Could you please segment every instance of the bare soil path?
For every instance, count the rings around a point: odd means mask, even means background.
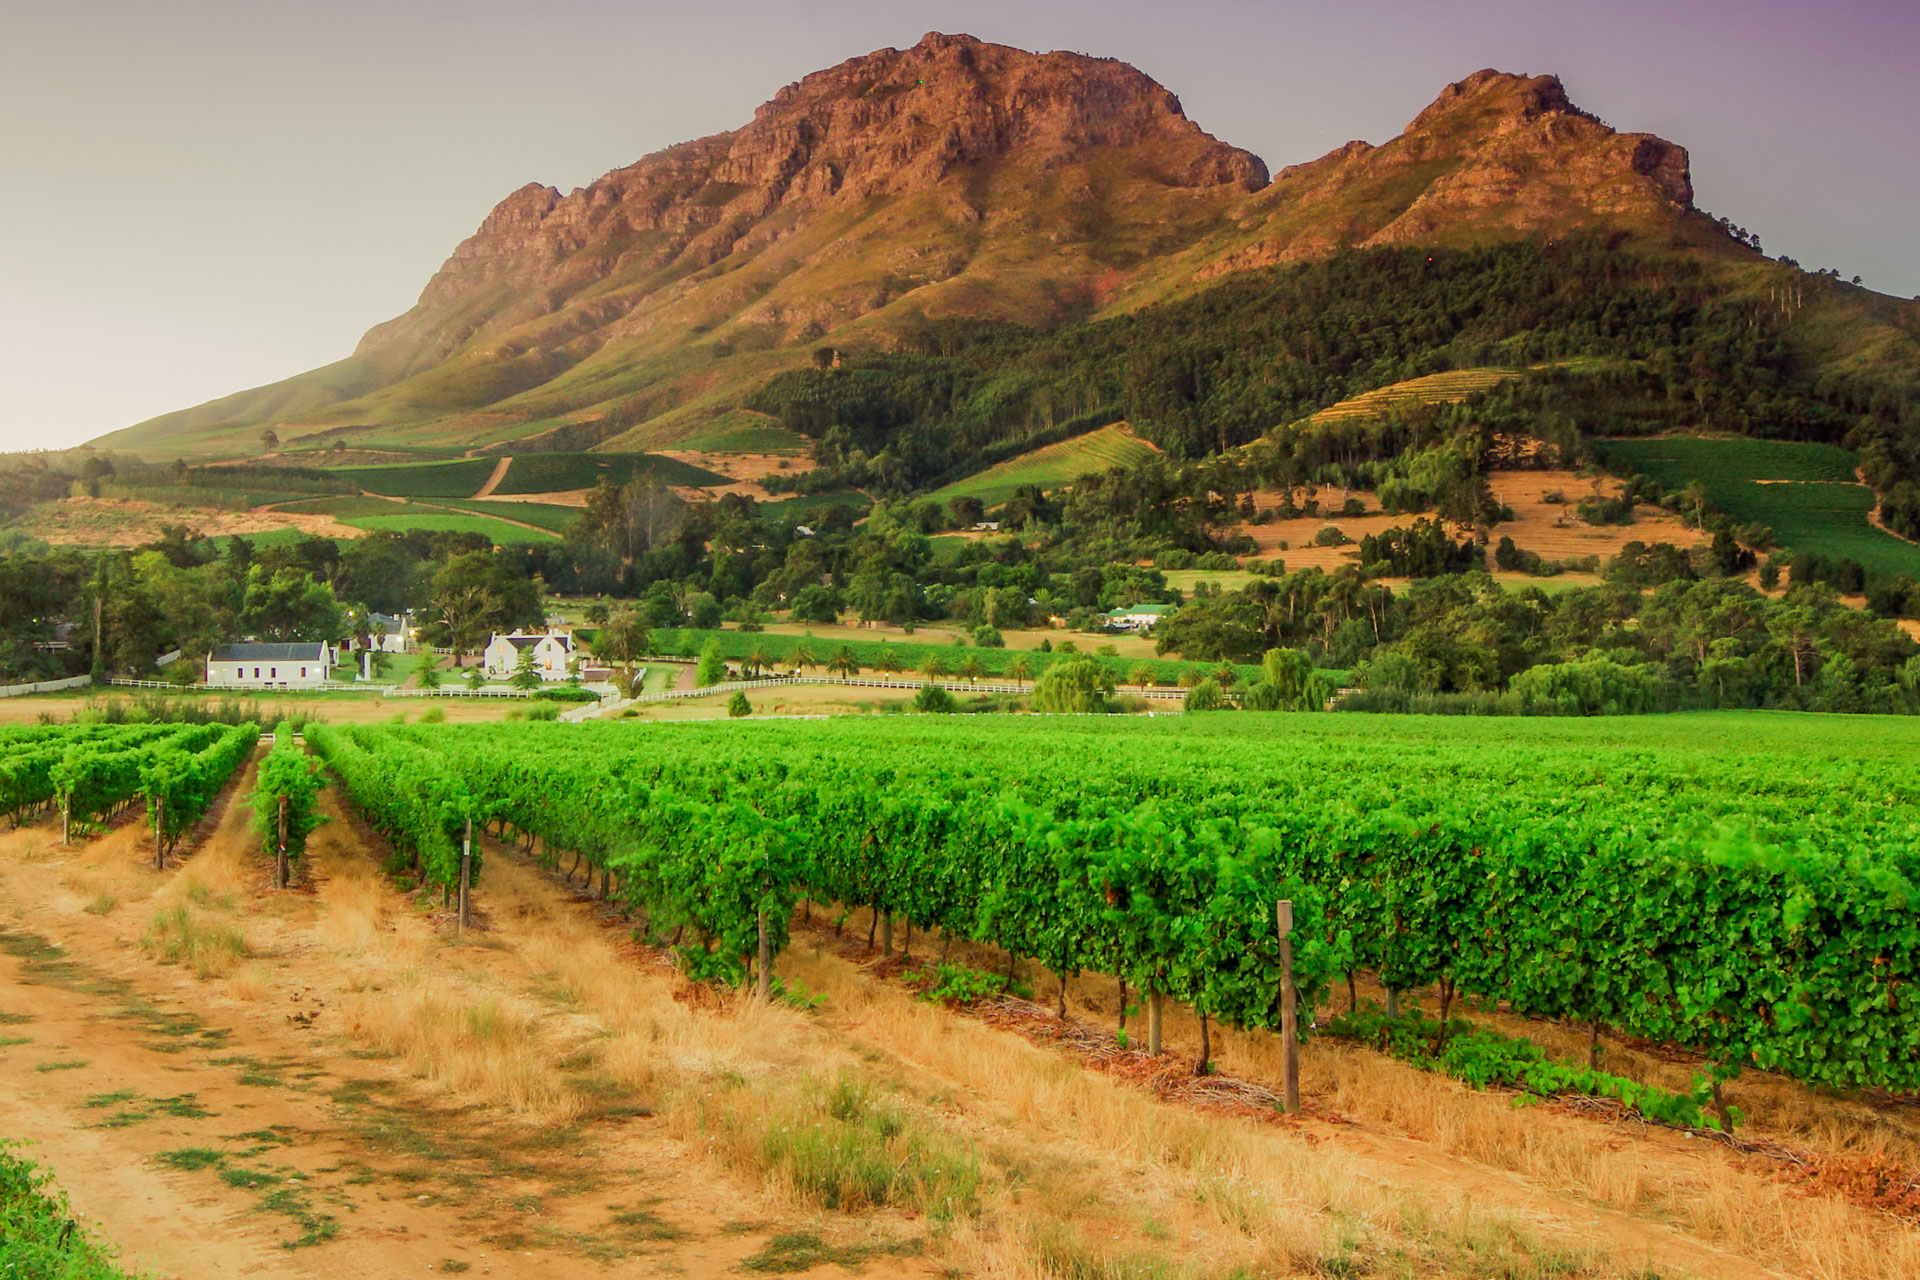
[[[511,455],[501,457],[487,480],[473,496],[476,500],[490,497],[504,478],[514,459]]]
[[[719,1276],[732,1273],[793,1216],[749,1186],[729,1186],[653,1120],[649,1100],[613,1094],[557,1122],[516,1117],[421,1081],[419,1065],[367,1041],[353,1021],[371,1007],[355,989],[405,992],[427,985],[476,992],[485,1010],[537,976],[516,954],[513,921],[503,919],[484,941],[453,942],[378,876],[366,833],[329,801],[330,823],[316,834],[306,885],[276,895],[248,837],[249,806],[235,802],[186,868],[152,872],[136,820],[88,844],[61,850],[57,830],[34,826],[0,837],[0,1031],[0,1134],[32,1141],[29,1155],[52,1172],[89,1225],[120,1246],[127,1264],[184,1280],[218,1276],[363,1278],[455,1271],[544,1280],[571,1274]],[[243,927],[252,957],[221,980],[150,961],[138,941],[156,905],[178,902],[210,920]],[[877,1276],[921,1273],[909,1263],[869,1270]]]

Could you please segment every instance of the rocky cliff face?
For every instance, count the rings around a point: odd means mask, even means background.
[[[1524,77],[1485,69],[1448,87],[1394,139],[1378,147],[1353,141],[1316,161],[1284,169],[1273,187],[1252,202],[1264,219],[1254,240],[1202,269],[1203,276],[1317,256],[1345,244],[1360,247],[1548,231],[1608,221],[1632,228],[1652,228],[1692,209],[1692,190],[1686,149],[1651,135],[1620,133],[1572,104],[1556,76]]]
[[[441,358],[499,319],[525,320],[528,308],[510,304],[443,325],[480,291],[503,284],[517,293],[573,289],[602,279],[654,271],[675,264],[703,267],[794,234],[807,223],[870,203],[953,187],[943,211],[961,224],[986,216],[964,178],[986,168],[1043,174],[1125,153],[1147,179],[1175,188],[1248,192],[1265,187],[1269,175],[1258,157],[1215,140],[1186,118],[1175,96],[1127,64],[1067,53],[1033,54],[964,36],[933,33],[908,50],[885,49],[782,88],[742,129],[662,150],[568,195],[534,183],[506,198],[431,280],[414,311],[365,335],[362,353],[396,342],[423,341]]]
[[[370,331],[350,360],[119,433],[117,443],[171,448],[183,431],[279,423],[283,441],[315,429],[406,442],[423,432],[449,443],[561,431],[567,441],[639,447],[669,442],[730,407],[822,337],[883,345],[923,317],[984,316],[1037,324],[1147,303],[1215,276],[1357,246],[1472,241],[1606,224],[1671,240],[1688,222],[1691,194],[1686,151],[1651,135],[1619,133],[1571,104],[1559,80],[1482,71],[1446,88],[1399,136],[1378,146],[1356,141],[1270,180],[1261,159],[1203,133],[1166,89],[1125,63],[1067,53],[1030,53],[961,36],[930,34],[913,47],[862,56],[783,88],[741,128],[660,151],[569,194],[535,183],[510,194],[452,254],[408,313]]]

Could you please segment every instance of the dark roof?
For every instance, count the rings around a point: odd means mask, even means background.
[[[523,649],[536,644],[547,637],[543,635],[531,636],[524,636],[510,635],[503,638],[518,650]]]
[[[301,643],[256,643],[223,645],[215,648],[209,657],[216,661],[274,661],[323,660],[325,647],[321,642]]]

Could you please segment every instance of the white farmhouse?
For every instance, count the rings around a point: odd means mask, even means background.
[[[281,689],[318,688],[327,681],[336,661],[332,646],[322,642],[297,643],[243,643],[218,646],[207,657],[205,684],[211,687]]]
[[[532,650],[534,667],[543,681],[552,682],[564,681],[568,676],[568,664],[576,652],[571,631],[547,633],[494,633],[483,653],[484,670],[489,677],[509,678],[518,671],[522,650]]]
[[[405,615],[387,615],[371,611],[366,618],[370,648],[394,654],[407,652],[411,619]]]

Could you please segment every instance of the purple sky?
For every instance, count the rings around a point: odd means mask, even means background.
[[[1482,67],[1562,76],[1574,101],[1620,128],[1659,133],[1691,149],[1698,203],[1759,233],[1766,247],[1902,296],[1920,295],[1920,0],[1754,1],[1624,0],[1581,6],[1508,0],[1276,3],[1021,0],[656,4],[602,0],[171,0],[70,0],[32,5],[10,4],[0,58],[0,450],[60,445],[345,356],[364,329],[409,307],[430,274],[498,199],[530,179],[570,188],[674,142],[739,126],[778,87],[812,70],[937,29],[1028,47],[1073,49],[1130,60],[1174,91],[1200,126],[1282,168],[1356,137],[1378,143],[1397,132],[1447,83]]]

